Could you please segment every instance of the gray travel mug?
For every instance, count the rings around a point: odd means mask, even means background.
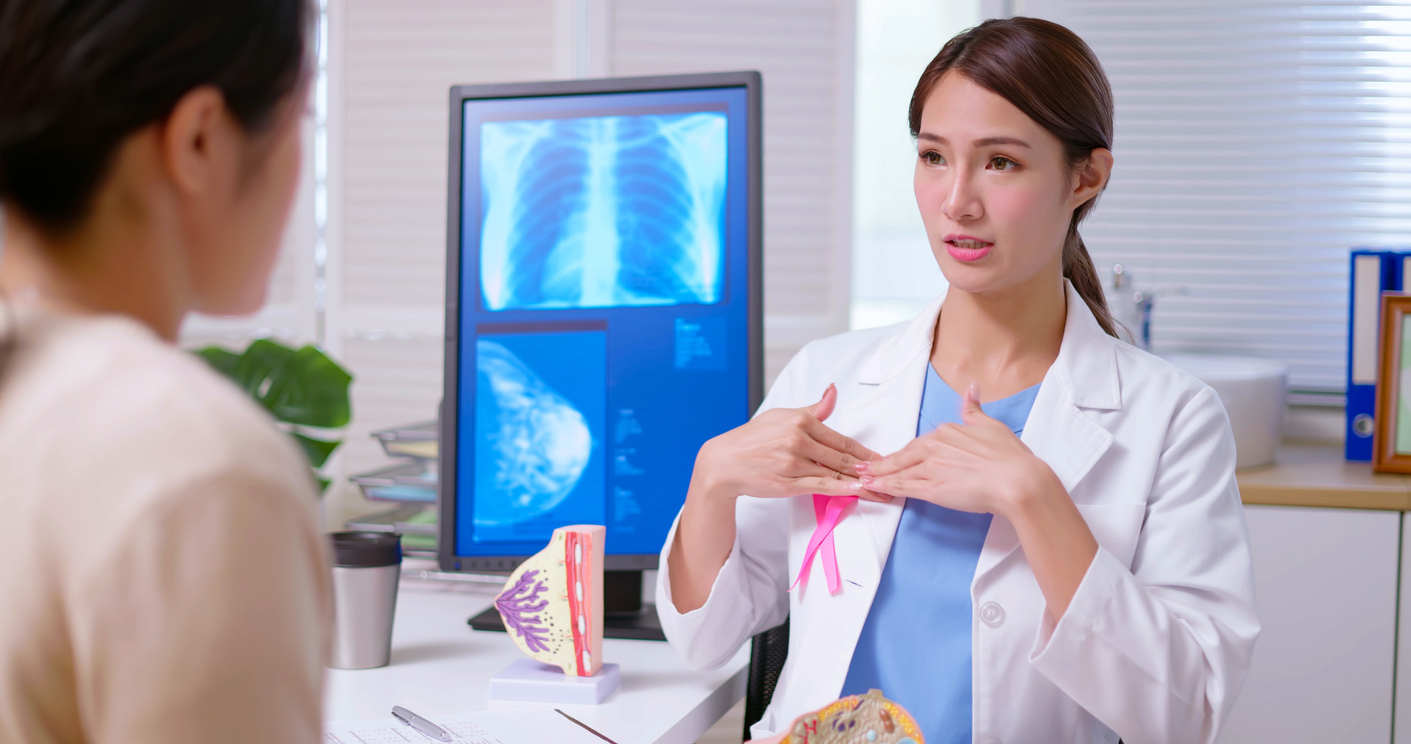
[[[329,534],[334,554],[333,581],[335,606],[333,651],[330,667],[342,669],[364,669],[386,666],[389,662],[394,613],[402,559],[399,533],[375,532],[339,532]]]

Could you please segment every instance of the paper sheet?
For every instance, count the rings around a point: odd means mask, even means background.
[[[467,744],[536,744],[540,742],[570,744],[605,744],[604,740],[551,709],[531,711],[484,711],[426,717],[450,733],[456,742]],[[382,720],[338,722],[326,723],[323,744],[420,744],[437,741],[392,718]]]

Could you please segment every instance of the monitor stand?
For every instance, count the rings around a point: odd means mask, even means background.
[[[641,602],[643,571],[604,571],[604,637],[643,640],[666,640],[654,604]],[[489,609],[468,619],[468,624],[475,630],[504,632],[505,628],[497,609],[492,605]]]

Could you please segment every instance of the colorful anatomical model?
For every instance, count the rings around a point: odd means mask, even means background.
[[[532,658],[543,663],[559,667],[568,675],[592,677],[602,665],[601,657],[603,610],[603,569],[605,526],[576,525],[556,529],[546,547],[518,567],[510,576],[505,588],[495,601],[507,631],[521,649]]]
[[[924,739],[918,726],[905,709],[884,697],[879,690],[871,690],[865,695],[856,695],[843,698],[818,711],[804,715],[795,720],[789,734],[783,741],[787,744],[924,744]]]

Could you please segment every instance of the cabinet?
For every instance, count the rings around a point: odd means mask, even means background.
[[[1394,677],[1396,673],[1397,611],[1403,512],[1248,505],[1246,513],[1253,555],[1256,596],[1262,627],[1249,675],[1219,740],[1223,744],[1392,742]],[[1397,739],[1411,744],[1411,725],[1401,726],[1407,732]],[[1409,693],[1411,679],[1400,688]],[[1411,704],[1403,709],[1411,717]],[[1411,634],[1401,637],[1411,644]]]
[[[1401,533],[1403,542],[1400,558],[1400,578],[1397,663],[1396,671],[1393,744],[1411,744],[1411,547],[1404,542],[1411,536],[1408,529],[1411,513],[1403,512],[1401,516]]]

